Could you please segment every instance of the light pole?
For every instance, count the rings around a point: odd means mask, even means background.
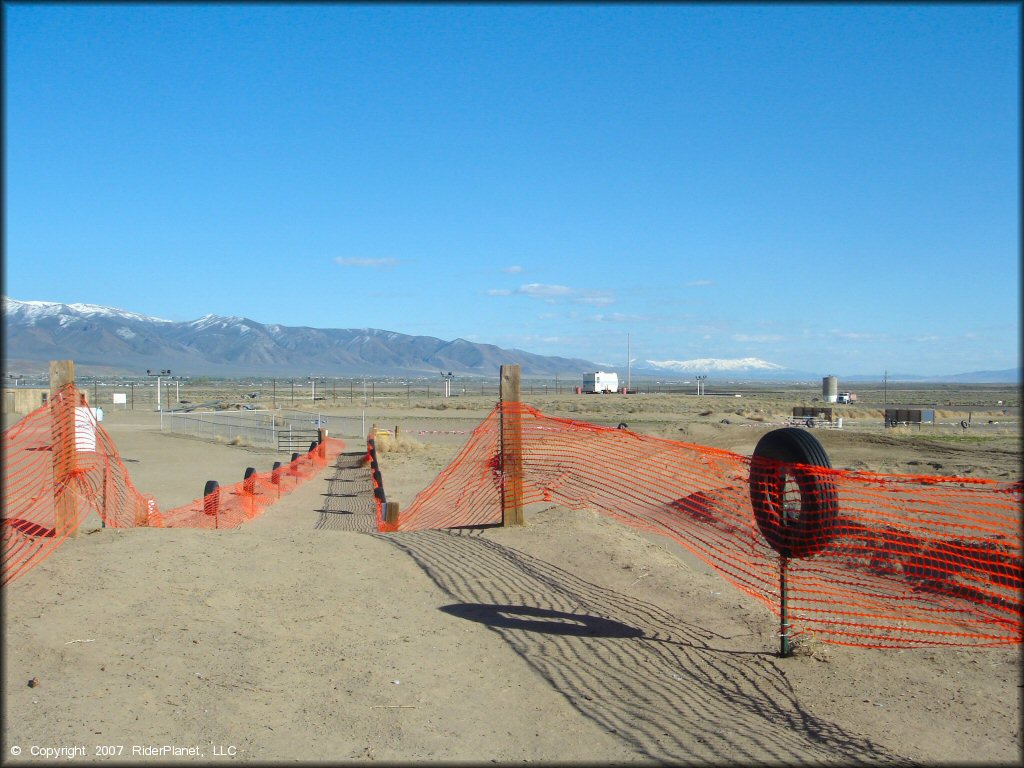
[[[444,382],[444,397],[451,397],[451,381],[453,378],[453,373],[449,371],[446,375],[442,370],[441,375]]]
[[[161,398],[160,394],[161,388],[161,381],[162,377],[171,375],[171,369],[163,369],[155,374],[151,369],[147,369],[147,376],[154,377],[157,379],[157,405],[156,410],[161,412]]]
[[[705,392],[705,385],[702,383],[707,379],[708,375],[702,375],[698,376],[694,376],[697,382],[697,395],[699,396]]]

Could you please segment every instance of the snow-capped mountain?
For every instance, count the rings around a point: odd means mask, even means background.
[[[749,357],[737,359],[702,358],[682,361],[668,360],[661,361],[646,360],[647,366],[656,370],[667,370],[683,373],[701,374],[713,372],[723,373],[746,372],[757,371],[761,372],[784,371],[785,367],[757,358]]]
[[[322,329],[263,324],[247,318],[207,315],[192,321],[176,322],[103,306],[15,300],[3,297],[5,366],[44,368],[49,360],[72,358],[81,369],[131,373],[149,368],[170,369],[183,375],[217,374],[222,375],[431,375],[442,369],[460,374],[497,375],[500,364],[519,364],[524,374],[537,376],[596,369],[592,361],[545,356],[457,339],[449,341],[376,329]]]
[[[752,357],[734,359],[720,358],[699,358],[687,360],[647,360],[635,367],[634,371],[641,375],[647,375],[669,377],[686,377],[706,375],[716,378],[724,378],[735,381],[758,380],[797,381],[808,381],[820,380],[822,374],[790,369],[775,363]]]
[[[98,318],[121,319],[131,321],[172,322],[159,318],[151,317],[111,307],[81,303],[68,304],[38,301],[20,301],[3,296],[4,314],[6,319],[19,321],[29,325],[33,325],[44,319],[63,315]]]

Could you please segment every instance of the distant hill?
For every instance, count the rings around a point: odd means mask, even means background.
[[[441,371],[465,375],[497,375],[501,364],[520,364],[524,375],[543,376],[597,370],[595,363],[580,359],[546,356],[458,339],[448,341],[426,336],[414,336],[378,329],[323,329],[262,324],[246,318],[206,315],[193,321],[175,322],[103,306],[14,300],[4,297],[4,367],[25,366],[45,371],[48,360],[73,359],[81,371],[108,374],[136,374],[147,369],[169,369],[182,375],[397,375],[401,376],[434,375]]]
[[[136,375],[147,369],[170,369],[181,375],[376,376],[430,376],[442,371],[465,375],[496,376],[501,364],[520,364],[524,376],[576,375],[595,370],[616,371],[624,381],[625,367],[602,365],[584,359],[546,356],[458,339],[450,341],[377,329],[323,329],[264,324],[245,318],[209,314],[192,321],[176,322],[104,306],[16,300],[4,297],[4,369],[21,373],[46,372],[48,360],[72,359],[85,375]],[[703,374],[719,381],[752,382],[763,381],[820,382],[824,373],[793,370],[760,358],[731,359],[647,360],[632,366],[633,375],[684,379]],[[888,380],[944,383],[1021,383],[1021,368],[940,376],[889,374]],[[839,375],[840,384],[882,380],[882,375]]]
[[[886,378],[891,382],[953,383],[994,384],[1020,384],[1022,380],[1022,368],[1012,368],[1011,369],[979,371],[947,375],[921,375],[897,373],[889,373]],[[879,374],[872,375],[851,375],[839,379],[849,381],[863,381],[879,382],[883,380],[883,375]]]
[[[756,381],[818,382],[832,372],[818,373],[791,369],[757,358],[723,359],[702,358],[683,361],[657,361],[649,360],[633,368],[633,372],[640,375],[673,377],[703,375],[719,380],[726,379],[739,382]],[[979,371],[948,375],[922,375],[891,373],[887,376],[889,382],[1021,384],[1022,378],[1021,368],[990,371]],[[871,375],[855,374],[836,374],[840,384],[855,382],[881,382],[884,376],[880,373]]]

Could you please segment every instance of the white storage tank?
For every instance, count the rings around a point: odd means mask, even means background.
[[[828,402],[834,403],[837,401],[838,393],[838,380],[836,376],[831,375],[823,377],[822,383],[822,391],[824,400]]]

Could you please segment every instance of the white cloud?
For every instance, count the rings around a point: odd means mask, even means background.
[[[533,283],[522,285],[514,292],[536,298],[550,298],[569,295],[574,291],[571,288],[560,285],[553,285]]]
[[[513,265],[503,269],[502,271],[509,274],[518,274],[523,272],[523,267],[518,265]]]
[[[645,322],[648,318],[638,315],[630,315],[622,313],[611,313],[609,314],[600,314],[591,316],[591,321],[596,322],[610,322],[614,323],[637,322]]]
[[[398,260],[393,258],[373,258],[351,257],[336,257],[333,262],[341,266],[347,266],[363,268],[385,268],[392,267],[398,264]]]
[[[614,303],[614,298],[610,292],[602,291],[584,291],[572,299],[573,303],[587,304],[585,305],[600,307],[607,306]]]
[[[694,280],[684,283],[685,287],[704,287],[714,285],[714,281],[706,279],[697,279],[699,280]]]
[[[831,330],[831,335],[841,338],[853,341],[863,341],[882,340],[887,337],[883,334]]]
[[[597,307],[607,306],[614,303],[615,299],[611,292],[606,291],[578,289],[563,285],[536,283],[528,283],[511,290],[507,289],[487,289],[484,294],[491,296],[501,296],[518,295],[541,300],[549,304],[554,304],[562,300]]]
[[[757,342],[761,343],[772,342],[780,342],[785,340],[783,336],[771,334],[735,334],[731,337],[733,341],[742,342]]]

